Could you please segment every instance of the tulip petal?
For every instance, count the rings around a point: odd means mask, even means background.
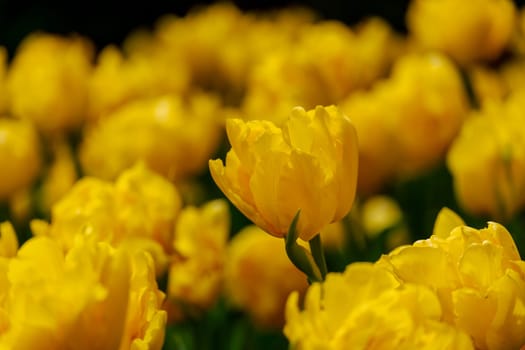
[[[325,177],[325,171],[320,165],[318,160],[312,156],[305,153],[293,151],[290,156],[290,160],[282,169],[279,180],[278,195],[278,202],[284,210],[280,214],[283,221],[291,222],[294,214],[301,209],[301,219],[298,224],[299,237],[307,242],[316,234],[332,221],[336,210],[336,193],[326,186]]]
[[[251,194],[242,190],[249,187],[239,186],[239,180],[242,176],[235,177],[235,171],[240,165],[238,159],[231,150],[228,154],[227,161],[228,166],[226,168],[220,159],[209,161],[210,172],[215,182],[225,195],[242,213],[260,227],[265,228],[268,226],[267,222],[263,219],[255,207],[245,200],[245,198],[252,198]]]
[[[450,233],[455,227],[465,225],[464,221],[455,213],[451,210],[447,208],[443,208],[439,212],[434,225],[433,231],[433,235],[437,236],[441,238],[446,239]]]
[[[260,226],[267,232],[279,237],[285,236],[292,221],[293,217],[288,216],[292,214],[281,200],[279,196],[279,186],[280,180],[288,159],[287,155],[279,152],[270,152],[261,155],[256,165],[250,181],[249,187],[253,196],[253,202],[257,210],[264,218],[265,226]]]
[[[467,287],[478,289],[485,292],[493,282],[503,275],[503,271],[502,267],[503,259],[502,248],[491,244],[473,244],[466,249],[461,259],[460,259],[458,268],[460,272],[463,284]]]

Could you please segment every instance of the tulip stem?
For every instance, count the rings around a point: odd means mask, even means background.
[[[300,214],[300,209],[295,216],[290,226],[288,233],[285,237],[285,246],[286,252],[291,262],[300,270],[305,273],[308,279],[309,283],[324,281],[324,276],[321,271],[316,260],[308,250],[298,244],[297,240],[299,236],[297,229],[297,224]]]
[[[327,266],[323,248],[322,245],[321,238],[320,234],[315,235],[309,242],[310,249],[315,262],[320,271],[322,280],[324,281],[326,277],[327,273]]]

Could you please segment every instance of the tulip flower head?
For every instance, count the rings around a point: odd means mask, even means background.
[[[337,221],[346,215],[354,202],[357,176],[357,136],[352,122],[334,106],[325,107],[319,106],[313,110],[307,111],[300,107],[293,108],[289,118],[281,128],[270,122],[257,120],[245,122],[238,119],[229,119],[226,126],[229,140],[232,146],[226,157],[226,165],[220,160],[210,160],[211,174],[219,187],[240,211],[265,231],[277,237],[285,237],[294,218],[298,211],[302,213],[297,224],[298,237],[306,241],[311,239],[330,223]]]
[[[476,349],[519,349],[525,342],[525,315],[522,308],[525,303],[525,267],[511,235],[506,228],[496,222],[489,222],[486,228],[476,229],[465,225],[459,216],[447,209],[443,209],[436,220],[433,235],[428,239],[415,242],[412,246],[403,246],[382,257],[379,263],[389,267],[395,273],[397,280],[407,284],[415,284],[433,289],[440,300],[442,311],[442,320],[467,333],[473,341]]]
[[[210,171],[216,183],[237,208],[263,230],[277,237],[284,237],[287,254],[294,264],[307,275],[311,281],[323,281],[326,274],[326,269],[319,232],[329,224],[339,220],[349,212],[355,196],[357,177],[357,163],[358,159],[356,130],[350,120],[334,106],[325,107],[317,106],[314,110],[306,111],[301,107],[295,107],[287,120],[281,128],[268,121],[255,120],[246,122],[238,119],[227,120],[227,132],[232,148],[227,155],[225,164],[220,160],[210,160]],[[310,252],[297,244],[297,238],[310,242]]]

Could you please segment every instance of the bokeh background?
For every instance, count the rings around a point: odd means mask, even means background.
[[[196,1],[192,0],[152,0],[145,2],[117,1],[105,1],[101,0],[85,1],[53,0],[49,1],[24,1],[0,0],[0,46],[6,47],[9,58],[13,57],[20,42],[31,33],[38,31],[67,35],[75,33],[90,39],[98,52],[109,44],[121,45],[126,37],[134,31],[142,29],[152,29],[157,21],[166,14],[174,14],[182,18],[193,9],[219,2],[211,0]],[[370,16],[378,16],[383,18],[399,33],[406,34],[405,16],[410,0],[324,1],[315,0],[293,1],[263,0],[237,0],[229,1],[243,11],[264,11],[294,6],[306,7],[313,10],[322,19],[336,19],[348,25],[353,25]],[[460,211],[451,186],[452,180],[448,171],[442,166],[427,174],[390,189],[390,194],[398,199],[402,208],[411,210],[407,220],[416,238],[424,238],[431,230],[436,213],[444,206]],[[232,207],[235,213],[232,232],[235,232],[249,222]],[[379,249],[370,256],[353,256],[354,260],[373,259],[382,251]],[[468,223],[483,225],[486,218],[469,218]],[[208,178],[213,194],[220,195],[212,181]],[[520,7],[525,4],[525,0],[515,0],[516,5]],[[420,188],[425,188],[426,192],[421,192]],[[523,242],[519,241],[517,245],[522,246]],[[422,204],[414,206],[414,202]]]
[[[141,27],[150,27],[161,16],[169,13],[183,16],[191,9],[196,6],[216,3],[217,1],[208,0],[204,1],[180,0],[153,0],[145,2],[117,1],[73,1],[63,0],[41,1],[17,1],[1,0],[0,5],[0,43],[8,48],[10,55],[21,40],[28,34],[36,30],[41,30],[63,34],[76,33],[89,37],[99,49],[110,43],[119,44],[131,31]],[[405,0],[331,1],[320,1],[316,0],[302,1],[254,0],[232,1],[239,8],[245,10],[266,10],[295,5],[305,6],[314,9],[322,18],[341,20],[348,24],[352,24],[369,15],[375,15],[385,18],[399,31],[404,31],[404,14],[408,5],[409,1]]]
[[[45,1],[12,1],[0,0],[0,46],[6,47],[9,57],[13,57],[20,42],[31,33],[39,31],[65,35],[76,33],[92,41],[99,52],[109,44],[121,46],[125,38],[136,30],[153,28],[158,19],[167,14],[173,14],[183,18],[193,8],[218,3],[214,1],[184,1],[153,0],[145,2],[104,1],[100,0],[79,2],[61,0]],[[437,214],[444,205],[461,214],[469,225],[476,227],[485,227],[487,216],[470,216],[462,210],[455,198],[452,175],[441,160],[438,165],[429,169],[418,176],[389,184],[383,192],[397,200],[407,227],[396,217],[394,225],[369,236],[357,235],[350,237],[344,249],[335,251],[328,257],[329,271],[342,271],[348,263],[355,261],[375,261],[383,253],[400,244],[426,238],[430,235]],[[235,349],[286,349],[288,345],[280,330],[262,331],[255,328],[239,310],[230,309],[228,304],[221,299],[200,318],[189,319],[184,323],[168,326],[164,349],[185,348],[208,349],[232,349],[233,343],[240,344]],[[308,0],[298,2],[273,0],[267,1],[260,0],[252,1],[244,0],[231,2],[243,11],[264,11],[292,6],[299,6],[311,9],[322,19],[336,19],[350,26],[370,16],[382,17],[400,34],[406,33],[405,16],[409,0],[329,1]],[[209,172],[205,171],[195,180],[203,185],[207,200],[223,196],[211,178]],[[232,215],[231,235],[239,235],[239,230],[250,223],[233,205],[229,204]],[[524,211],[520,209],[519,215],[504,223],[511,232],[525,232]],[[418,68],[417,61],[408,61],[411,75],[409,81],[424,81]],[[224,139],[222,145],[211,158],[223,158],[229,145]],[[520,235],[515,237],[517,245],[524,254],[525,237]],[[352,216],[345,224],[350,232],[366,232],[352,226]],[[399,232],[405,234],[400,241],[389,242],[387,238]],[[26,226],[24,230],[17,230],[23,241],[31,236]],[[468,72],[463,68],[463,79],[468,89]],[[166,290],[167,280],[160,278],[160,286]],[[410,93],[414,91],[408,83],[402,86]],[[493,69],[498,62],[491,61],[487,66]],[[410,132],[412,125],[406,122],[410,126],[402,129]],[[520,7],[524,4],[524,0],[515,2]],[[414,105],[418,105],[417,98],[412,98]],[[444,74],[436,74],[435,77],[443,78]],[[386,87],[400,87],[392,83]],[[450,99],[446,99],[446,105],[450,105]],[[78,138],[73,135],[74,145]],[[470,101],[473,107],[480,107]],[[184,347],[179,344],[194,345]],[[278,241],[280,249],[283,242]],[[415,108],[408,111],[419,111]]]

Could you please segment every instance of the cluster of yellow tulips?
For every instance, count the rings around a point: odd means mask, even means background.
[[[244,13],[229,3],[199,8],[182,17],[166,15],[151,29],[134,31],[122,44],[98,48],[86,37],[33,32],[11,54],[0,48],[0,349],[104,349],[113,350],[208,349],[404,349],[511,350],[525,348],[525,265],[518,250],[525,247],[525,12],[508,0],[452,1],[412,0],[406,14],[407,35],[396,33],[384,19],[370,17],[353,26],[317,17],[316,13],[300,7],[261,13]]]

